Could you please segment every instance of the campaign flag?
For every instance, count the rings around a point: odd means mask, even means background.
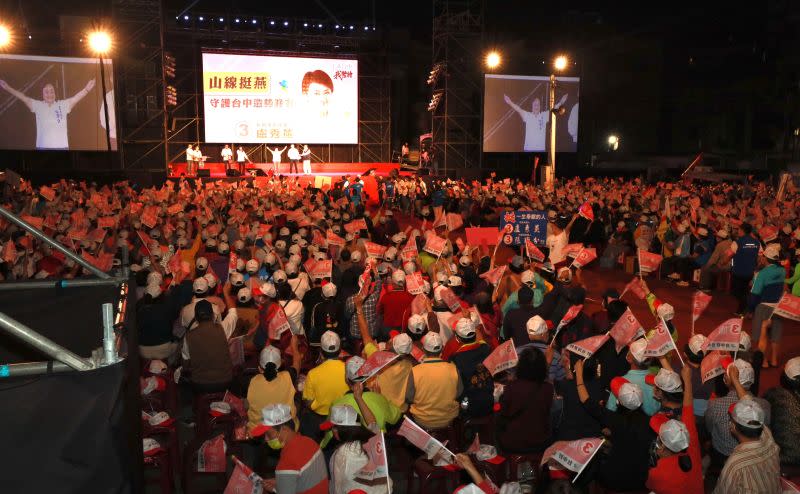
[[[659,357],[664,355],[673,349],[677,350],[674,341],[668,328],[663,318],[659,318],[659,322],[656,327],[652,335],[647,341],[647,345],[644,351],[644,356],[649,357]]]
[[[800,321],[800,297],[785,292],[776,305],[773,314],[782,317],[797,321]]]
[[[291,328],[287,317],[282,307],[278,306],[276,310],[272,311],[272,317],[268,323],[268,335],[271,340],[278,340],[281,334]]]
[[[238,256],[235,252],[231,252],[228,267],[228,273],[232,273],[237,270]]]
[[[662,256],[658,254],[640,250],[638,251],[640,270],[644,273],[649,273],[657,270],[662,260]]]
[[[518,362],[518,356],[514,344],[513,339],[510,339],[495,348],[489,356],[484,359],[483,364],[486,368],[493,376],[500,372],[501,372],[516,366]]]
[[[244,335],[232,338],[228,342],[230,355],[233,366],[238,366],[244,364]]]
[[[424,281],[421,273],[415,272],[411,274],[406,276],[406,289],[410,294],[414,295],[418,295],[424,293]]]
[[[575,258],[578,254],[583,248],[583,244],[579,243],[571,243],[566,246],[564,250],[566,256],[568,257]]]
[[[42,186],[39,191],[40,195],[46,199],[47,201],[51,201],[51,202],[55,200],[56,192],[53,188],[46,186]]]
[[[144,208],[146,209],[142,212],[141,219],[141,223],[151,229],[156,227],[157,221],[157,217],[156,212],[148,208]]]
[[[485,245],[489,246],[496,245],[501,237],[499,237],[500,232],[497,228],[489,227],[466,227],[465,231],[467,243],[472,246],[476,246]]]
[[[646,299],[646,294],[644,288],[639,277],[635,277],[626,285],[620,297],[620,298],[628,291],[630,291],[640,299]]]
[[[597,258],[596,248],[582,248],[578,253],[575,258],[572,264],[576,267],[579,268],[585,267],[587,265]]]
[[[214,438],[205,441],[201,446],[198,451],[196,463],[196,472],[203,472],[224,473],[226,470],[226,445],[224,439],[224,435],[220,434]]]
[[[358,370],[356,377],[364,381],[369,379],[400,356],[398,354],[386,351],[378,351],[370,355]]]
[[[537,262],[544,262],[545,258],[544,254],[538,249],[534,243],[529,240],[531,239],[525,238],[525,245],[527,256],[531,259]]]
[[[562,318],[557,327],[556,333],[562,328],[570,323],[581,312],[583,308],[583,304],[575,305],[570,307]]]
[[[434,210],[434,217],[433,228],[435,229],[439,227],[446,227],[447,225],[446,217],[441,206],[437,206],[433,208]]]
[[[601,348],[610,338],[609,333],[597,335],[569,344],[566,349],[585,358],[589,358]]]
[[[226,390],[222,400],[230,405],[232,410],[241,417],[247,417],[247,410],[242,399],[236,395]]]
[[[117,221],[117,216],[104,216],[106,217],[101,217],[97,219],[97,223],[99,228],[115,228]]]
[[[329,245],[334,245],[339,247],[343,247],[346,243],[345,239],[341,237],[336,234],[329,228],[326,233],[326,238]]]
[[[430,235],[426,241],[424,248],[425,251],[435,256],[440,256],[445,248],[446,244],[446,239],[443,238],[436,235]]]
[[[357,478],[369,480],[380,478],[388,478],[389,476],[385,439],[382,431],[379,431],[362,445],[363,449],[368,457],[368,462],[357,474]]]
[[[768,226],[765,226],[758,231],[759,236],[764,243],[767,243],[773,241],[777,238],[778,234],[778,228],[769,224]]]
[[[446,213],[446,222],[447,230],[452,231],[456,230],[462,227],[464,223],[463,224],[463,219],[461,215],[457,213]]]
[[[320,247],[328,247],[328,242],[319,230],[315,229],[312,235],[312,243]]]
[[[403,262],[414,262],[419,255],[416,243],[416,239],[412,237],[413,238],[409,238],[405,245],[400,252],[401,258]]]
[[[397,432],[397,434],[407,439],[410,443],[424,452],[429,457],[434,457],[438,452],[443,452],[450,455],[449,462],[452,464],[455,460],[455,455],[450,451],[440,442],[406,416],[403,421]]]
[[[224,494],[263,494],[263,479],[247,466],[234,456],[233,459],[235,466],[230,478],[223,493]]]
[[[40,230],[43,228],[44,218],[32,216],[27,214],[23,214],[20,218],[28,223],[32,226]]]
[[[692,303],[692,314],[693,322],[696,322],[700,316],[706,309],[712,300],[712,296],[698,290],[693,294]]]
[[[724,355],[719,351],[712,351],[705,355],[701,363],[701,378],[703,383],[704,383],[724,373],[724,369],[722,365],[722,359]]]
[[[599,438],[585,438],[572,441],[557,441],[544,451],[540,465],[543,465],[551,459],[573,472],[580,473],[594,456],[600,449],[606,439]]]
[[[580,216],[590,221],[594,221],[594,214],[593,209],[591,204],[587,201],[582,204],[579,209],[578,212]]]
[[[610,336],[615,340],[615,348],[618,353],[633,340],[645,334],[644,329],[628,307],[623,314],[614,325],[609,332]]]
[[[11,264],[15,262],[17,257],[17,253],[15,245],[12,240],[9,240],[4,243],[2,253],[2,260],[7,263]]]
[[[451,312],[458,312],[461,308],[461,301],[450,288],[444,288],[440,291],[440,295],[442,299],[449,308]]]
[[[710,350],[738,351],[742,327],[742,318],[731,318],[721,324],[714,330],[708,336],[702,347],[703,352]]]
[[[327,259],[315,262],[311,270],[308,272],[311,277],[315,279],[326,278],[332,278],[332,260]]]
[[[497,267],[478,276],[493,285],[497,285],[501,279],[506,270],[507,265],[501,265]]]
[[[480,434],[476,433],[474,440],[466,451],[467,454],[472,453],[476,453],[479,451],[480,447],[480,440],[479,435]]]
[[[367,256],[377,258],[382,258],[388,247],[368,241],[365,241],[364,244]]]
[[[362,230],[367,230],[367,226],[366,221],[362,218],[358,218],[344,225],[345,230],[350,233],[356,234]]]

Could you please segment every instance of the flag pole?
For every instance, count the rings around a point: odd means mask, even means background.
[[[640,253],[641,249],[637,249],[637,258],[639,266],[639,271],[640,281],[643,281],[642,266]]]

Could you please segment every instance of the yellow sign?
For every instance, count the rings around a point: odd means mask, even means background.
[[[209,93],[250,93],[269,94],[271,90],[270,82],[270,76],[268,73],[248,72],[204,72],[204,92]]]

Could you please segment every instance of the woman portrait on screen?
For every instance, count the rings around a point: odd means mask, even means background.
[[[313,70],[305,73],[302,80],[302,93],[306,102],[307,108],[315,113],[322,118],[327,118],[329,113],[330,97],[334,91],[333,79],[323,70]]]

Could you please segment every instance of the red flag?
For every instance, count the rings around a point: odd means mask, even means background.
[[[458,229],[463,226],[463,219],[461,215],[457,213],[447,213],[445,219],[446,217],[446,225],[448,231],[453,231]]]
[[[197,472],[205,472],[224,473],[226,470],[226,454],[225,456],[226,447],[223,433],[214,438],[205,441],[201,446],[197,454],[196,469]]]
[[[705,356],[701,362],[701,378],[703,383],[704,383],[724,373],[724,369],[722,365],[722,359],[724,356],[720,351],[711,351]]]
[[[443,288],[440,292],[441,297],[452,313],[461,310],[461,301],[450,288]]]
[[[46,186],[42,186],[39,191],[40,195],[46,199],[48,201],[54,201],[55,199],[56,194],[55,190],[50,187]]]
[[[179,249],[169,260],[167,266],[171,274],[175,275],[182,270],[182,265],[181,250]]]
[[[44,219],[40,217],[35,217],[27,214],[23,214],[20,218],[36,228],[40,230],[43,228]]]
[[[403,262],[413,262],[419,255],[417,247],[415,238],[411,237],[413,238],[409,238],[407,242],[400,252]]]
[[[533,260],[537,262],[544,262],[545,258],[544,254],[543,254],[529,238],[525,238],[525,246],[528,257]]]
[[[590,221],[594,221],[594,214],[593,209],[591,204],[588,201],[583,203],[580,207],[578,212],[580,216]]]
[[[290,329],[290,325],[287,317],[282,307],[278,305],[277,310],[273,311],[273,317],[269,320],[268,327],[268,333],[270,340],[278,340],[283,332]]]
[[[582,248],[578,253],[574,260],[572,264],[578,268],[584,267],[590,263],[597,258],[596,249],[594,248]]]
[[[328,229],[326,233],[326,238],[329,245],[333,245],[343,247],[346,243],[345,239],[335,234],[332,230]]]
[[[480,447],[480,440],[479,435],[477,432],[473,441],[467,450],[466,453],[476,453],[479,451]]]
[[[345,230],[350,233],[354,234],[363,230],[367,230],[367,226],[366,221],[362,218],[358,218],[344,225]]]
[[[800,321],[800,297],[785,292],[775,307],[774,314],[775,315],[797,321]]]
[[[581,312],[583,308],[583,304],[575,305],[570,307],[562,318],[557,327],[556,333],[562,328],[570,323]]]
[[[263,494],[263,479],[255,473],[246,465],[239,460],[234,455],[233,459],[235,467],[224,491],[223,494]]]
[[[572,441],[557,441],[544,451],[540,465],[544,465],[548,461],[552,459],[572,472],[580,473],[599,450],[605,439],[601,438],[586,438]]]
[[[493,376],[500,372],[516,366],[518,362],[518,356],[514,344],[513,339],[510,339],[495,348],[492,352],[482,363]]]
[[[3,244],[2,259],[7,263],[12,264],[16,261],[17,253],[15,245],[12,240],[8,240]]]
[[[493,285],[497,285],[505,272],[507,265],[501,265],[497,267],[478,276]]]
[[[367,256],[377,258],[382,258],[388,247],[368,241],[365,241],[364,244]]]
[[[368,460],[367,464],[357,473],[356,478],[370,480],[387,477],[389,476],[385,439],[382,431],[380,431],[362,444],[363,450],[367,454]]]
[[[659,357],[664,355],[673,349],[678,350],[675,346],[674,341],[667,326],[663,319],[659,319],[659,322],[656,327],[653,335],[647,341],[647,345],[644,351],[644,356],[649,357]]]
[[[766,243],[773,241],[777,238],[778,232],[778,228],[769,224],[768,226],[765,226],[758,231],[759,236],[765,244]]]
[[[412,444],[424,452],[430,457],[443,450],[448,453],[453,457],[455,456],[440,442],[406,416],[403,421],[396,434],[406,438]]]
[[[446,215],[445,215],[441,206],[437,206],[433,208],[434,210],[434,217],[433,228],[435,229],[439,227],[447,227]]]
[[[618,353],[633,340],[645,333],[644,329],[628,307],[609,332],[610,336],[615,340],[615,348]]]
[[[415,272],[410,275],[406,275],[406,289],[410,294],[414,295],[418,295],[424,293],[424,281],[421,273]]]
[[[313,232],[312,241],[313,244],[318,246],[319,247],[327,247],[328,243],[326,239],[319,230],[315,229]]]
[[[566,349],[585,358],[589,358],[601,348],[610,338],[609,334],[607,332],[606,334],[598,335],[587,338],[568,345]]]
[[[429,253],[435,256],[440,256],[445,248],[446,244],[446,239],[440,237],[436,235],[430,235],[425,243],[424,250]]]
[[[229,274],[237,270],[238,256],[235,252],[231,252],[228,267]]]
[[[312,269],[308,272],[311,277],[316,279],[323,278],[331,278],[332,274],[332,260],[325,260],[317,261],[314,265]]]
[[[241,417],[247,417],[247,410],[242,399],[229,391],[226,391],[223,397],[223,401],[229,404],[232,410]]]
[[[662,260],[662,256],[658,254],[639,250],[638,252],[639,258],[640,270],[644,273],[649,273],[657,270]]]
[[[583,248],[583,245],[579,243],[573,243],[567,245],[564,250],[566,256],[573,258],[575,258],[578,254]]]
[[[628,291],[630,291],[640,299],[645,299],[646,295],[644,288],[639,277],[635,277],[628,283],[624,289],[620,298]]]
[[[715,350],[734,351],[738,350],[741,335],[742,323],[742,319],[738,318],[732,318],[719,325],[707,338],[702,347],[702,351]]]
[[[367,380],[379,372],[379,371],[399,357],[399,354],[386,351],[377,351],[370,356],[359,369],[357,373],[357,377],[363,380]]]
[[[692,312],[693,322],[696,322],[702,313],[703,313],[710,303],[712,299],[712,296],[698,290],[693,294],[692,303]]]

